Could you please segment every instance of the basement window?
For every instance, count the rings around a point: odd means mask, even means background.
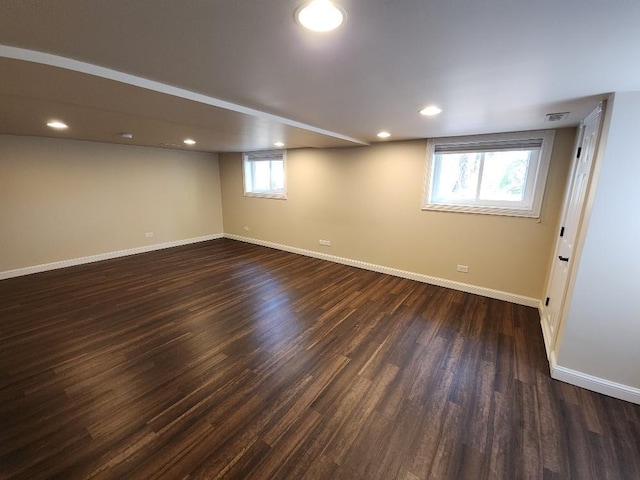
[[[286,199],[286,150],[280,150],[278,151],[267,151],[244,153],[243,159],[244,192],[245,196]]]
[[[422,209],[435,210],[539,218],[555,131],[526,132],[451,138],[430,139],[427,143],[427,155],[425,183]]]

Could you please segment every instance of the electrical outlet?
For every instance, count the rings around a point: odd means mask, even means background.
[[[152,232],[146,232],[145,235],[146,238],[152,238],[154,235],[154,233]]]
[[[330,240],[326,240],[320,239],[319,242],[320,245],[327,246],[331,246],[331,242]]]
[[[248,226],[244,226],[244,231],[248,232],[250,230]]]
[[[468,273],[469,269],[470,268],[466,265],[457,265],[457,271],[463,273]]]

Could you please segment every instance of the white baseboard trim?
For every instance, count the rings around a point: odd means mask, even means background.
[[[464,283],[417,273],[346,258],[298,248],[247,237],[225,233],[223,237],[231,239],[307,256],[355,267],[430,284],[496,299],[531,307],[537,308],[540,303],[539,299]]]
[[[22,268],[0,272],[0,280],[52,270],[110,259],[147,252],[200,242],[216,239],[223,238],[224,234],[216,234],[150,245],[89,256],[65,260]]]
[[[549,364],[551,373],[557,366],[557,362],[555,354],[555,351],[551,351],[548,356]]]
[[[555,352],[551,352],[550,359],[551,377],[557,380],[612,397],[640,405],[640,389],[597,377],[581,372],[558,365],[555,356]]]
[[[551,355],[552,354],[551,347],[551,343],[552,335],[546,323],[543,319],[542,312],[542,304],[540,304],[539,311],[541,328],[542,332],[547,359],[550,361]]]

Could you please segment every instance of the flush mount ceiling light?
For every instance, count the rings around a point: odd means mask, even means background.
[[[182,142],[184,142],[184,144],[191,145],[195,145],[196,143],[196,141],[192,139],[186,139]]]
[[[436,106],[432,105],[424,108],[418,112],[422,115],[429,116],[433,116],[438,114],[442,112],[442,109]]]
[[[328,0],[314,0],[299,7],[294,16],[301,25],[310,30],[318,32],[327,32],[335,29],[343,23],[345,16],[344,12],[338,7]]]
[[[279,147],[284,147],[285,144],[282,142],[276,142],[275,141],[274,146]]]
[[[388,138],[392,135],[390,133],[386,131],[382,131],[377,134],[377,137],[384,139]]]
[[[48,126],[55,129],[64,129],[68,128],[68,125],[67,125],[63,122],[56,120],[52,120],[47,123],[47,127]]]

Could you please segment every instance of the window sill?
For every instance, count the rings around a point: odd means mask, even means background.
[[[509,216],[531,218],[540,218],[540,213],[529,209],[498,207],[486,207],[463,205],[439,204],[430,204],[422,206],[422,211],[437,211],[461,213],[469,213],[490,215]]]
[[[245,192],[244,195],[246,197],[264,198],[275,199],[284,200],[288,199],[286,194],[266,193],[259,193]]]

